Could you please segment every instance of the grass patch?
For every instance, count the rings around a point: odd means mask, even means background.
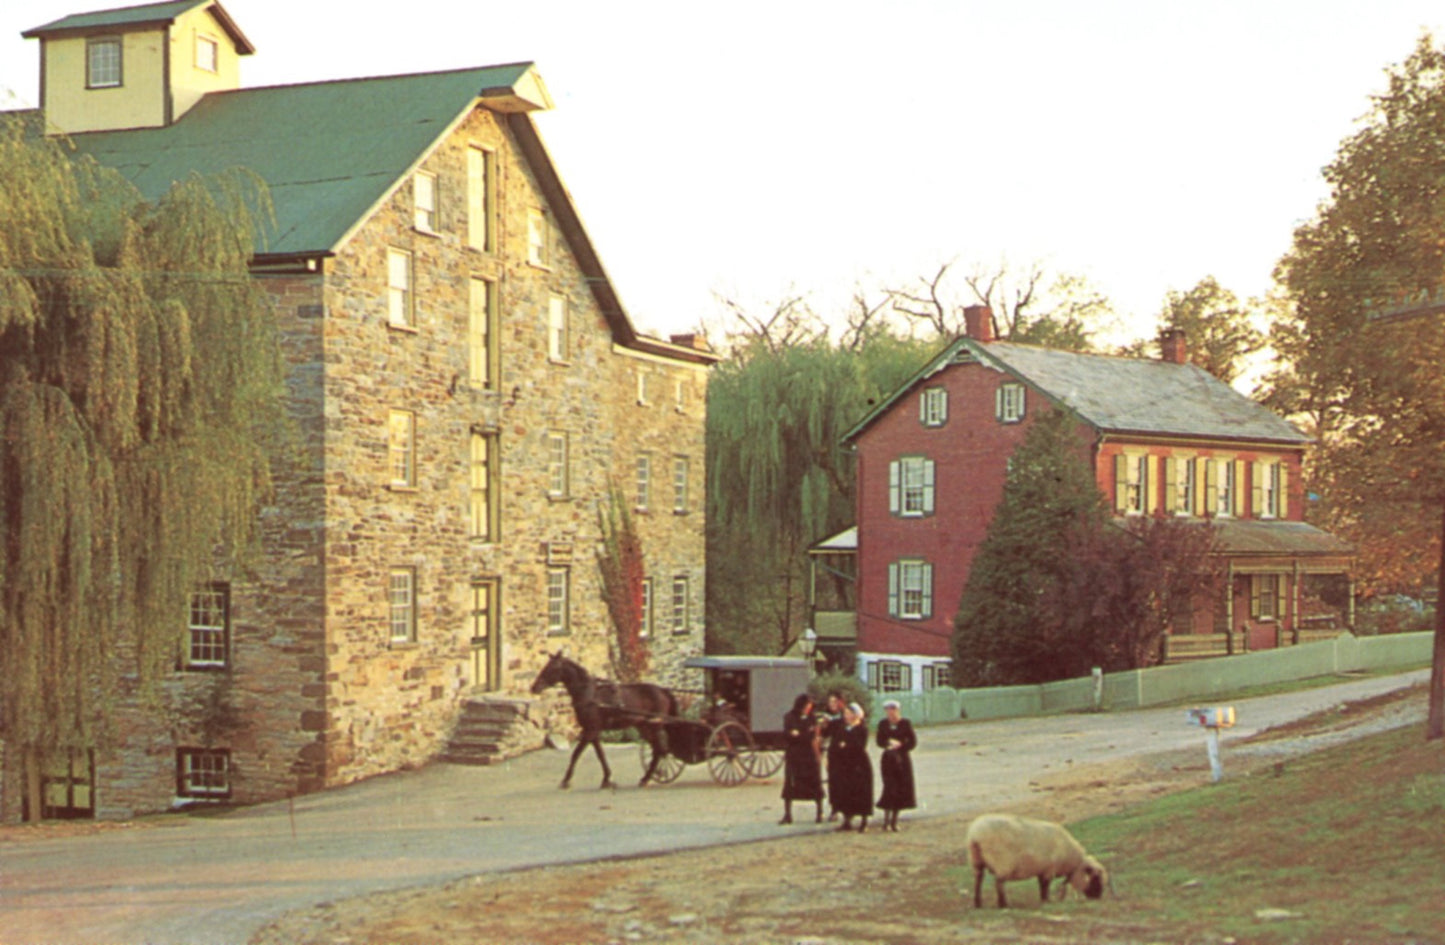
[[[1445,744],[1422,741],[1418,726],[1408,726],[1290,761],[1287,766],[1163,797],[1147,805],[1071,825],[1076,836],[1112,869],[1117,897],[1109,912],[1147,922],[1156,933],[1166,928],[1176,942],[1226,936],[1253,943],[1445,943],[1445,907],[1441,907],[1441,889],[1445,887]],[[1265,921],[1256,912],[1271,909],[1293,914]]]
[[[1309,690],[1336,685],[1347,680],[1399,675],[1421,669],[1429,669],[1430,663],[1424,662],[1414,665],[1396,666],[1385,669],[1367,670],[1345,674],[1333,674],[1274,682],[1245,687],[1205,696],[1189,696],[1167,702],[1151,703],[1147,708],[1194,706],[1204,703],[1221,704],[1237,700]]]

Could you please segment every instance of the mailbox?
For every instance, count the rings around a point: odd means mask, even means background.
[[[1235,726],[1235,711],[1233,706],[1222,706],[1218,707],[1194,708],[1188,709],[1188,718],[1190,723],[1209,728],[1226,728]]]

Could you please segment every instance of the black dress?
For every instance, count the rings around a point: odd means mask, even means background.
[[[785,763],[782,798],[786,800],[812,800],[819,801],[824,797],[819,759],[814,747],[814,737],[818,718],[814,713],[800,714],[790,710],[783,718],[783,729],[785,736],[784,759]]]
[[[895,724],[885,718],[879,725],[877,733],[877,744],[884,749],[880,764],[882,787],[882,793],[877,805],[881,809],[895,811],[916,808],[916,795],[911,756],[911,751],[917,746],[917,739],[909,720],[904,718]],[[899,748],[888,748],[889,743],[892,739],[901,743]]]
[[[839,725],[829,746],[829,794],[832,807],[847,817],[873,815],[873,772],[867,749],[870,732],[866,724],[860,723],[851,727]]]

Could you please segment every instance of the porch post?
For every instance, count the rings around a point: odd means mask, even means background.
[[[1301,638],[1300,601],[1301,564],[1299,559],[1295,558],[1293,562],[1293,586],[1290,598],[1290,618],[1293,643],[1298,644]]]
[[[1234,638],[1235,631],[1234,622],[1234,572],[1232,560],[1227,563],[1225,590],[1226,597],[1225,604],[1226,627],[1227,639],[1229,643],[1228,649],[1231,656],[1235,653]],[[1247,649],[1247,639],[1244,643],[1244,648]]]

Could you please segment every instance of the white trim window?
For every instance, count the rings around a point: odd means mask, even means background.
[[[1208,460],[1206,487],[1206,501],[1210,512],[1219,517],[1229,517],[1235,515],[1238,498],[1236,463],[1231,457]]]
[[[1151,457],[1146,454],[1115,454],[1115,511],[1132,516],[1145,514],[1148,508],[1149,482]]]
[[[566,361],[568,352],[569,316],[566,299],[554,295],[549,298],[547,339],[548,347],[548,356],[551,361],[559,363]]]
[[[1287,506],[1285,489],[1286,473],[1283,463],[1277,461],[1271,462],[1258,462],[1254,463],[1256,482],[1254,499],[1256,516],[1262,518],[1287,518]]]
[[[690,578],[684,574],[673,577],[672,584],[672,597],[671,632],[675,635],[687,634],[690,629]]]
[[[645,639],[651,636],[654,623],[654,582],[652,577],[645,577],[641,584],[641,619],[640,636]]]
[[[915,559],[902,559],[888,565],[888,611],[890,616],[906,619],[926,619],[932,617],[933,607],[932,594],[933,566],[926,561]]]
[[[388,314],[389,324],[395,327],[415,327],[415,319],[413,285],[413,260],[411,252],[391,248],[387,249],[388,294]]]
[[[424,233],[433,234],[437,232],[437,177],[433,173],[419,171],[414,174],[413,183],[414,213],[414,228]]]
[[[943,387],[930,387],[924,389],[920,395],[920,422],[926,427],[938,427],[943,425],[947,422],[948,405],[947,390]]]
[[[230,630],[229,584],[215,583],[193,590],[190,599],[188,629],[188,647],[187,668],[222,669],[227,665]]]
[[[389,573],[388,590],[389,633],[392,642],[415,642],[417,638],[416,575],[414,567],[391,568]]]
[[[121,87],[123,78],[123,62],[122,41],[121,37],[97,37],[86,40],[86,87],[92,89]]]
[[[926,664],[921,667],[922,689],[928,691],[935,689],[948,688],[950,684],[951,672],[951,662],[935,662]]]
[[[1023,384],[1014,382],[1005,382],[1000,385],[996,392],[996,418],[1002,423],[1015,423],[1024,420],[1026,408],[1026,389]]]
[[[499,518],[496,501],[495,478],[495,462],[497,455],[496,435],[477,431],[470,433],[469,468],[469,486],[468,511],[470,539],[495,542]]]
[[[547,436],[547,456],[548,496],[554,499],[566,498],[569,494],[569,440],[567,432],[549,432]]]
[[[687,456],[675,456],[673,466],[673,513],[682,514],[688,512],[688,482],[690,470],[690,462]]]
[[[212,74],[219,73],[219,42],[213,37],[197,34],[195,48],[195,60],[196,68]]]
[[[497,386],[496,378],[497,366],[493,344],[499,333],[497,309],[495,303],[495,286],[490,280],[473,277],[470,282],[468,322],[468,363],[469,381],[474,388],[493,389]]]
[[[527,218],[527,260],[530,265],[546,269],[550,264],[550,245],[549,222],[545,213],[539,208],[529,208]]]
[[[635,466],[635,506],[638,510],[645,511],[649,508],[650,501],[651,469],[651,453],[641,453],[636,457]]]
[[[935,461],[922,457],[910,456],[889,463],[889,505],[891,513],[902,517],[920,517],[933,514],[935,506]]]
[[[231,793],[229,762],[229,751],[224,749],[190,748],[178,748],[177,753],[177,796],[184,798],[215,799],[229,797]]]
[[[1165,491],[1167,506],[1165,511],[1180,516],[1191,516],[1195,514],[1196,504],[1196,481],[1198,464],[1194,457],[1182,457],[1170,456],[1165,458]]]
[[[552,635],[567,635],[570,631],[570,569],[566,567],[551,567],[547,573],[547,634]]]
[[[413,488],[416,484],[415,415],[411,410],[389,410],[388,427],[388,446],[390,485],[394,487]]]
[[[495,228],[492,220],[494,201],[493,197],[494,157],[492,151],[476,146],[469,146],[467,155],[468,190],[467,194],[468,220],[468,246],[486,252],[494,251],[493,235]]]
[[[1283,576],[1277,573],[1251,574],[1250,589],[1250,615],[1252,619],[1263,621],[1277,621],[1283,618],[1285,607],[1284,591],[1285,583]]]

